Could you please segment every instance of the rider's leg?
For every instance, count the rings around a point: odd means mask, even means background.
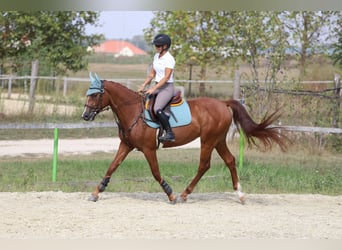
[[[160,109],[158,110],[157,110],[156,114],[161,125],[166,132],[165,135],[164,135],[160,137],[159,138],[160,141],[175,141],[175,136],[171,128],[169,121],[169,117]]]
[[[169,116],[165,113],[165,109],[172,98],[174,93],[174,87],[172,83],[166,83],[164,86],[157,90],[157,94],[154,106],[154,111],[161,125],[166,132],[167,133],[159,138],[162,141],[175,141],[175,136],[171,128],[169,121]]]

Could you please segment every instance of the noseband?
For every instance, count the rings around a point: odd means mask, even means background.
[[[101,91],[100,94],[97,95],[96,105],[94,106],[86,104],[83,106],[91,110],[89,112],[90,116],[90,120],[93,120],[97,114],[102,113],[100,112],[106,111],[110,109],[108,106],[104,107],[100,107],[100,106],[102,102],[103,93]]]
[[[101,112],[104,108],[102,108],[101,109],[100,104],[102,101],[102,93],[100,94],[98,94],[97,97],[96,105],[94,106],[86,104],[88,103],[84,104],[84,107],[86,107],[92,110],[91,111],[91,112],[95,112],[97,113]]]

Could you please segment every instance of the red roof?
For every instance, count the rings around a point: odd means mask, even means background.
[[[118,55],[126,56],[143,55],[147,55],[147,53],[139,48],[130,43],[126,41],[120,40],[107,40],[99,45],[94,47],[94,52],[97,53],[108,53]]]

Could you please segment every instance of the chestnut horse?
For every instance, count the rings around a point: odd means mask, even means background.
[[[215,149],[229,169],[231,175],[233,187],[237,194],[240,201],[244,203],[244,194],[239,183],[234,157],[226,145],[226,136],[233,119],[239,129],[243,131],[249,145],[253,144],[257,146],[254,139],[257,138],[262,142],[266,149],[271,147],[273,142],[277,143],[284,151],[286,147],[285,136],[280,132],[279,127],[269,126],[278,118],[277,111],[266,117],[259,124],[254,122],[240,102],[235,100],[222,101],[212,98],[203,97],[192,99],[187,101],[191,111],[192,119],[189,125],[173,128],[176,138],[175,142],[165,142],[162,147],[165,148],[174,147],[187,144],[200,136],[200,160],[197,173],[191,182],[181,194],[180,201],[186,201],[189,194],[192,193],[197,183],[210,167],[210,163],[212,151]],[[144,155],[150,167],[152,174],[167,195],[170,202],[175,204],[177,197],[168,184],[162,177],[159,169],[156,151],[156,128],[152,128],[147,125],[144,119],[144,106],[145,98],[139,93],[131,90],[119,83],[111,81],[97,79],[97,85],[92,77],[93,82],[87,93],[87,98],[82,118],[87,121],[92,121],[98,113],[109,108],[111,109],[115,116],[118,124],[119,134],[121,141],[118,150],[103,179],[89,198],[90,201],[97,201],[99,197],[99,193],[104,191],[112,175],[130,152],[134,149],[141,151]]]

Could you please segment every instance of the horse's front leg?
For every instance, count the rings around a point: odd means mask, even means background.
[[[104,191],[108,184],[110,180],[111,176],[118,167],[126,157],[132,150],[132,149],[123,142],[121,141],[117,152],[114,159],[110,165],[108,169],[104,178],[92,193],[88,200],[96,202],[99,198],[99,193]]]
[[[169,185],[161,176],[158,163],[156,152],[156,150],[147,150],[149,151],[144,151],[144,153],[145,157],[149,164],[152,174],[157,182],[160,184],[163,190],[167,195],[170,202],[172,203],[176,203],[177,198],[173,193],[172,189]]]

